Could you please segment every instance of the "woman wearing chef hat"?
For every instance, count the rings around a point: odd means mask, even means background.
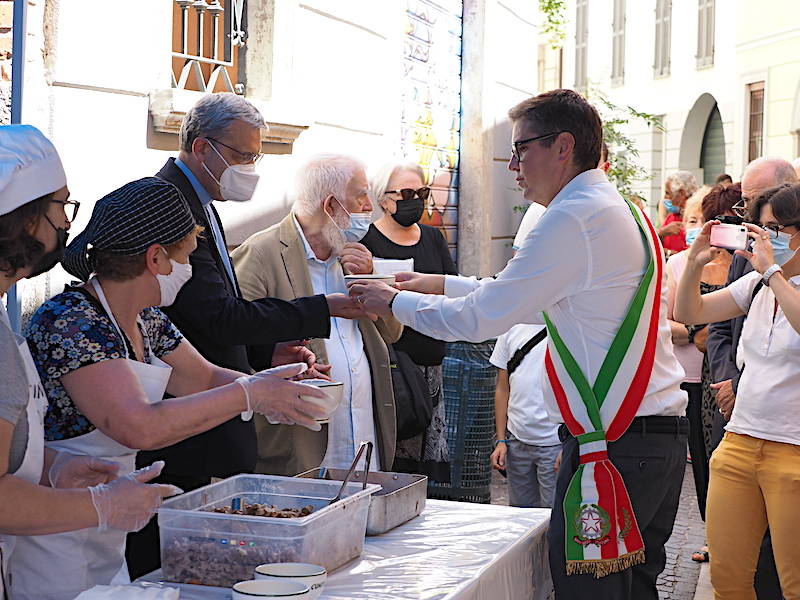
[[[62,267],[83,282],[49,299],[33,315],[25,333],[35,366],[40,374],[49,405],[45,421],[45,436],[50,447],[117,463],[121,473],[133,472],[137,450],[163,448],[256,410],[276,422],[304,425],[319,431],[323,408],[300,397],[325,398],[325,392],[313,386],[284,379],[301,373],[307,366],[298,363],[252,376],[213,365],[196,351],[159,307],[170,306],[193,272],[188,257],[196,248],[198,229],[185,199],[172,184],[152,176],[125,184],[96,202],[86,229],[76,236],[63,253]],[[12,583],[39,600],[69,600],[93,585],[128,583],[124,532],[87,530],[42,536],[20,537],[9,567]],[[42,577],[42,564],[59,579],[57,587]]]
[[[7,598],[9,590],[4,586],[8,563],[17,535],[40,535],[82,529],[116,529],[122,531],[137,530],[144,526],[163,498],[177,492],[173,486],[143,484],[159,474],[161,465],[116,480],[118,467],[114,463],[57,451],[44,447],[43,424],[47,400],[25,340],[12,331],[4,305],[0,301],[0,499],[0,553],[2,569],[0,592]],[[64,172],[56,149],[38,130],[28,125],[0,126],[0,296],[4,296],[18,280],[45,272],[57,263],[63,253],[70,222],[79,204],[70,200]],[[16,596],[27,597],[23,591]]]

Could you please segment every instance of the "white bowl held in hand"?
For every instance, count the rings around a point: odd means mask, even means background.
[[[308,586],[311,591],[310,600],[314,600],[320,596],[323,590],[327,576],[327,572],[325,568],[319,565],[304,563],[275,563],[260,565],[255,569],[255,580],[272,580],[283,581],[288,580],[295,581]]]
[[[233,600],[248,600],[261,599],[284,598],[295,600],[303,599],[308,600],[312,598],[309,586],[297,581],[285,579],[283,580],[271,579],[269,580],[254,580],[238,582],[232,587],[232,596]]]
[[[386,274],[363,274],[359,275],[344,275],[345,282],[348,287],[357,280],[376,281],[381,281],[391,286],[394,286],[396,281],[394,275]]]
[[[302,399],[320,406],[325,410],[325,415],[316,420],[321,423],[327,423],[330,417],[335,411],[341,402],[343,395],[343,382],[338,382],[330,381],[318,378],[312,379],[305,379],[298,381],[301,383],[316,386],[326,393],[327,398],[320,398],[308,396],[300,396]]]

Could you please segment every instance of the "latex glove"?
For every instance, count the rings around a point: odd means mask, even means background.
[[[83,488],[109,482],[117,477],[119,466],[115,463],[90,456],[69,454],[69,452],[59,451],[51,464],[48,474],[48,479],[52,488]]]
[[[324,417],[326,413],[318,404],[300,398],[301,395],[315,398],[326,399],[328,395],[318,387],[288,380],[306,371],[307,367],[306,363],[296,363],[262,371],[253,375],[241,377],[236,380],[245,389],[249,410],[263,414],[272,424],[298,424],[317,432],[322,428],[315,419]]]
[[[164,461],[157,461],[150,466],[118,478],[107,484],[100,484],[89,488],[93,504],[98,516],[98,531],[113,529],[128,531],[138,531],[144,527],[152,517],[164,498],[183,493],[181,489],[173,485],[145,483],[159,476],[165,464]]]

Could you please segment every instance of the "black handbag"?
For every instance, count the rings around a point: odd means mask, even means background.
[[[434,400],[430,394],[427,382],[421,368],[417,366],[406,352],[395,349],[393,345],[388,345],[391,376],[395,400],[397,431],[397,440],[403,440],[411,438],[425,431],[431,423],[434,407]]]

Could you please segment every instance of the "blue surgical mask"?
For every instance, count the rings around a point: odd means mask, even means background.
[[[695,228],[690,228],[685,230],[685,240],[687,245],[692,245],[702,229],[700,226]]]
[[[341,207],[348,214],[349,222],[347,229],[339,229],[347,242],[358,242],[365,237],[371,223],[371,213],[351,213],[334,197]],[[336,223],[330,215],[328,215],[332,222]]]
[[[777,264],[782,265],[789,261],[795,255],[795,250],[792,250],[788,247],[793,236],[783,232],[778,232],[778,237],[771,239],[771,243],[775,260]]]
[[[678,214],[681,212],[681,208],[674,205],[671,200],[664,198],[663,202],[665,209],[670,213],[674,214]]]

